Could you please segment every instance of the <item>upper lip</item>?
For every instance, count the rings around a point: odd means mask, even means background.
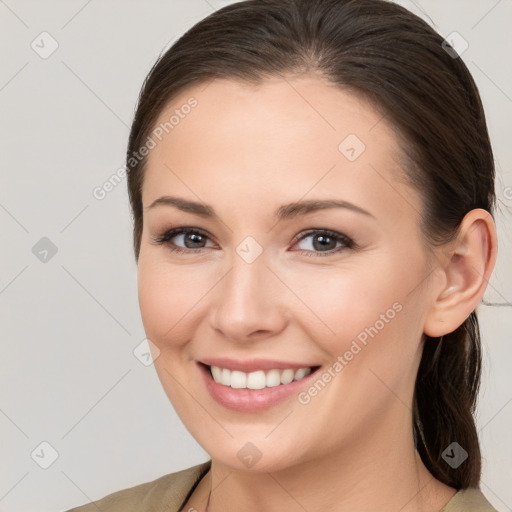
[[[283,369],[292,369],[296,370],[301,368],[305,368],[319,366],[305,363],[298,363],[279,360],[259,359],[241,360],[237,360],[229,358],[206,358],[197,361],[208,366],[214,366],[231,370],[241,371],[247,373],[260,370]]]

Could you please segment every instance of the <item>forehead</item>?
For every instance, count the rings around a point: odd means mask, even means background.
[[[332,198],[333,194],[350,201],[396,211],[401,216],[400,210],[415,201],[414,192],[397,179],[402,173],[399,163],[401,153],[395,133],[384,116],[363,98],[314,76],[266,79],[257,85],[231,80],[218,79],[189,88],[173,99],[161,113],[155,127],[160,127],[160,138],[153,136],[156,144],[149,154],[143,192],[144,206],[166,192],[212,203],[221,200],[241,204],[247,209],[255,203],[259,205],[296,200],[304,196]]]

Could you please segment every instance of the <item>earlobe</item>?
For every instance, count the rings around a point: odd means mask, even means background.
[[[497,242],[495,225],[490,213],[482,209],[474,209],[467,213],[462,222],[456,239],[440,249],[443,258],[439,258],[440,266],[440,270],[444,275],[442,288],[434,291],[433,302],[425,320],[424,333],[432,337],[438,337],[452,332],[460,326],[476,308],[486,290],[488,282],[495,264],[497,253]]]

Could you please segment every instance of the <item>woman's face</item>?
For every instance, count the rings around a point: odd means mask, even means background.
[[[377,440],[381,450],[388,432],[402,429],[410,436],[414,382],[421,354],[422,331],[434,293],[428,255],[420,237],[421,196],[401,179],[398,142],[386,119],[360,98],[309,75],[299,78],[265,80],[259,87],[219,79],[184,91],[162,113],[156,125],[176,118],[149,154],[142,194],[144,217],[138,271],[139,299],[146,335],[155,344],[155,366],[164,389],[187,428],[212,458],[232,467],[258,470],[276,470]],[[187,228],[183,233],[169,232],[177,228]]]

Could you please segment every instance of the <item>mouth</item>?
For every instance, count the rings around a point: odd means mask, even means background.
[[[276,405],[284,400],[300,393],[309,383],[320,367],[316,365],[312,366],[265,361],[261,363],[253,361],[249,363],[237,363],[226,360],[217,360],[215,364],[206,364],[213,361],[197,361],[200,370],[207,388],[212,398],[223,407],[241,412],[256,412],[264,410]],[[240,367],[244,367],[248,371],[243,371]]]
[[[214,381],[218,384],[235,389],[247,389],[256,390],[275,387],[288,384],[292,382],[301,380],[319,368],[318,366],[312,367],[302,367],[295,370],[290,368],[284,369],[257,370],[250,372],[245,372],[238,370],[232,370],[211,365],[207,367]]]

